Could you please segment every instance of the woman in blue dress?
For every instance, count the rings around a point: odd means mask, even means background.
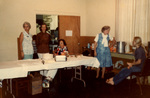
[[[113,41],[114,44],[115,40],[115,39],[110,37],[109,34],[110,28],[109,26],[105,26],[103,27],[102,27],[101,31],[102,33],[97,34],[97,35],[94,40],[95,42],[94,55],[96,56],[100,63],[100,66],[97,70],[97,73],[96,78],[99,78],[100,67],[102,68],[102,74],[101,78],[104,78],[105,68],[106,67],[110,67],[112,66],[112,62],[111,55],[109,47],[109,40]]]

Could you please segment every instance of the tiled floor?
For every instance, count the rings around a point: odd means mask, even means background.
[[[129,80],[125,80],[116,86],[112,86],[105,83],[105,81],[106,79],[97,79],[96,81],[95,77],[96,71],[94,71],[84,70],[83,75],[84,80],[86,81],[86,85],[87,85],[84,89],[82,81],[74,80],[73,84],[71,81],[70,82],[72,74],[69,73],[72,73],[72,70],[66,70],[62,71],[62,79],[60,84],[59,78],[59,74],[57,74],[56,78],[51,86],[51,88],[49,92],[47,89],[43,89],[43,93],[39,94],[33,96],[26,93],[24,93],[20,94],[18,98],[150,98],[150,86],[143,86],[143,94],[141,97],[140,92],[139,86],[136,84],[136,80],[134,79],[132,83],[131,89],[129,89]],[[113,76],[113,74],[109,73],[104,76],[107,78]]]

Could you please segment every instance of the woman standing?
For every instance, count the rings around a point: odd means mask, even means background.
[[[29,31],[31,28],[31,26],[29,22],[24,22],[23,25],[23,27],[25,31],[23,32],[21,32],[19,39],[20,39],[19,42],[20,42],[21,56],[22,59],[33,59],[33,51],[32,40],[32,36],[29,32]]]
[[[102,74],[101,78],[104,78],[105,68],[106,67],[110,67],[112,66],[112,62],[110,50],[108,45],[109,41],[109,40],[113,40],[114,43],[115,41],[115,39],[110,37],[109,34],[110,28],[109,26],[106,26],[102,27],[101,31],[102,33],[97,34],[96,38],[93,40],[95,41],[94,54],[96,56],[100,63],[100,67],[103,67],[102,68]],[[97,72],[96,78],[100,78],[99,77],[100,68],[99,68],[98,67]]]
[[[50,46],[50,34],[49,34],[45,31],[49,30],[47,28],[47,26],[44,22],[40,27],[41,28],[39,28],[41,32],[37,34],[36,39],[37,52],[40,59],[41,57],[42,59],[42,55],[46,53],[49,53],[50,51],[49,44]]]
[[[128,67],[127,68],[123,68],[117,75],[111,78],[106,80],[106,83],[113,85],[117,85],[119,83],[123,80],[133,72],[141,72],[141,70],[143,66],[144,62],[146,58],[146,54],[147,52],[145,48],[145,47],[142,46],[142,41],[140,37],[135,37],[133,41],[133,46],[137,47],[136,48],[134,55],[135,57],[135,61],[131,63],[127,63]]]
[[[50,34],[47,33],[47,31],[48,29],[46,24],[44,22],[39,28],[41,32],[37,34],[36,38],[36,42],[38,57],[41,59],[43,59],[43,55],[45,54],[49,54],[50,50],[50,46],[49,48],[50,42]],[[44,88],[48,88],[49,86],[49,81],[53,81],[52,80],[54,77],[57,71],[58,70],[51,70],[47,71],[43,71],[45,72],[41,71],[40,70],[40,74],[45,76],[45,79],[43,80],[43,84],[42,84]]]

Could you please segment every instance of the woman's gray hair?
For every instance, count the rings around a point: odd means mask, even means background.
[[[29,22],[24,22],[23,25],[23,29],[26,23],[29,27],[30,29],[31,27],[31,26]]]

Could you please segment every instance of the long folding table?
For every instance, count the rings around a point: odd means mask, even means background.
[[[14,61],[0,62],[0,78],[1,80],[6,79],[7,79],[7,91],[11,93],[13,97],[15,97],[12,93],[12,79],[14,78],[27,77],[27,73],[30,71],[35,71],[46,70],[50,70],[62,68],[71,67],[80,67],[81,65],[94,67],[98,68],[100,66],[100,62],[96,59],[98,58],[92,57],[81,56],[79,57],[68,57],[66,62],[57,62],[53,59],[45,60],[45,61],[44,65],[40,59],[18,60],[16,61]],[[72,77],[79,80],[80,80],[84,82],[84,87],[85,85],[85,81],[81,78],[82,76],[82,74],[80,73],[78,74],[75,69],[75,77]],[[76,76],[76,74],[80,75],[78,79]],[[81,72],[81,68],[80,71]]]

